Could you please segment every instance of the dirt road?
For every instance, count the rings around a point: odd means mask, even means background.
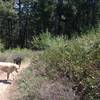
[[[26,68],[29,66],[30,63],[30,60],[28,59],[27,62],[22,63],[21,68],[19,70],[18,74],[15,73],[14,71],[14,77],[13,77],[13,75],[10,75],[9,81],[6,81],[6,73],[4,73],[0,71],[0,100],[9,100],[8,98],[9,98],[9,93],[11,88],[13,88],[14,85],[13,85],[16,79],[17,80],[19,76],[19,75]],[[14,79],[13,79],[14,78]]]

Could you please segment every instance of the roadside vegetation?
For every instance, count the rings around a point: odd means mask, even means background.
[[[51,78],[55,78],[55,77],[59,78],[63,77],[67,77],[72,81],[73,81],[78,85],[79,85],[77,89],[76,90],[77,94],[80,93],[79,96],[81,93],[81,100],[96,100],[100,99],[100,92],[99,88],[100,82],[99,76],[100,78],[100,33],[98,33],[94,34],[84,35],[84,36],[69,40],[69,42],[68,40],[63,48],[63,46],[58,48],[52,48],[45,51],[42,57],[43,60],[47,62],[48,66],[46,69],[47,75],[51,77]],[[81,88],[79,91],[78,88]]]
[[[26,59],[31,59],[34,53],[35,52],[31,52],[33,51],[25,48],[23,49],[18,48],[5,50],[1,45],[0,47],[1,48],[0,55],[0,61],[3,62],[15,62],[13,60],[15,59],[13,58],[20,57],[24,60],[21,61],[26,61]]]
[[[91,33],[87,35],[83,35],[80,37],[74,37],[70,40],[65,39],[67,38],[61,37],[52,37],[48,34],[44,34],[39,37],[35,37],[34,41],[33,42],[33,47],[37,47],[38,49],[43,48],[44,51],[41,51],[41,53],[37,53],[37,54],[32,56],[32,62],[29,68],[24,71],[21,75],[21,77],[17,82],[18,89],[15,90],[20,93],[17,97],[15,91],[15,96],[17,100],[57,100],[64,100],[68,99],[69,100],[73,100],[77,98],[76,100],[99,100],[100,98],[100,34],[98,31],[97,33],[91,32]],[[70,94],[74,97],[72,99],[70,95],[66,97],[66,94]],[[45,45],[46,46],[45,51],[44,49]],[[57,93],[59,94],[54,94]]]
[[[16,88],[15,92],[12,92],[12,96],[10,96],[10,100],[17,100],[100,100],[100,0],[0,0],[0,62],[13,62],[13,59],[19,56],[23,59],[23,63],[25,64],[30,61],[29,67],[24,70],[19,76],[19,80],[13,81],[17,84],[14,85]]]

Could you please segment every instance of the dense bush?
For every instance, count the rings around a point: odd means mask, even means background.
[[[84,91],[85,96],[89,96],[90,100],[98,100],[99,96],[99,94],[98,94],[100,90],[97,91],[97,90],[100,80],[98,81],[99,76],[100,78],[100,34],[98,33],[94,34],[92,34],[83,36],[79,38],[76,38],[66,42],[65,46],[64,46],[57,48],[52,48],[45,51],[42,57],[42,59],[43,59],[47,62],[48,66],[46,69],[47,73],[48,76],[52,78],[57,77],[63,77],[65,76],[74,81],[77,83],[79,83],[81,82],[85,88],[85,93]]]
[[[54,48],[64,46],[65,42],[65,39],[62,37],[57,36],[57,37],[50,35],[52,34],[47,31],[46,33],[43,33],[38,36],[34,36],[31,44],[31,49],[42,50],[44,50],[48,48]]]
[[[41,43],[42,39],[44,40],[43,43],[43,45],[49,45],[49,47],[46,47],[44,51],[40,53],[42,55],[37,55],[37,53],[35,52],[36,55],[32,54],[32,52],[30,52],[32,56],[32,63],[29,68],[24,71],[21,75],[21,78],[17,81],[18,89],[17,91],[20,93],[17,97],[16,94],[16,90],[15,93],[13,96],[15,95],[14,99],[12,100],[15,100],[15,96],[16,97],[16,100],[33,100],[33,99],[38,100],[44,100],[40,92],[42,86],[43,90],[41,91],[45,93],[47,93],[50,89],[49,85],[50,86],[53,86],[53,85],[62,78],[61,83],[66,86],[62,89],[68,93],[68,89],[66,91],[65,87],[67,87],[66,85],[70,80],[71,82],[70,83],[75,86],[69,88],[73,88],[73,90],[75,90],[76,95],[80,96],[80,100],[98,100],[100,97],[100,92],[99,94],[100,88],[99,90],[100,84],[99,86],[100,80],[100,35],[99,33],[93,34],[95,33],[87,35],[83,35],[80,37],[76,37],[78,38],[73,37],[73,39],[69,40],[65,40],[64,37],[51,37],[50,35],[44,34],[42,37],[42,34],[39,38],[35,37],[39,40],[38,43],[42,44]],[[53,91],[54,96],[56,95],[56,92],[60,91],[57,86],[56,90],[57,89],[59,91]],[[35,39],[33,45],[38,45],[35,41]],[[54,99],[48,99],[51,100],[56,100]],[[43,86],[41,85],[47,85],[47,86]],[[19,52],[21,51],[18,48]],[[23,51],[22,55],[24,53]],[[53,87],[51,89],[53,90]],[[80,89],[81,87],[81,91]]]

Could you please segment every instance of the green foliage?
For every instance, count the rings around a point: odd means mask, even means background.
[[[49,47],[46,47],[45,50],[41,56],[34,55],[36,52],[33,55],[30,51],[30,53],[32,56],[32,63],[29,68],[24,71],[21,75],[21,78],[17,81],[18,83],[18,89],[19,93],[20,93],[16,100],[20,100],[18,99],[24,100],[33,99],[37,100],[41,100],[40,92],[41,86],[42,83],[46,81],[50,81],[50,79],[64,79],[65,83],[69,81],[65,79],[68,77],[71,81],[73,83],[74,81],[77,85],[78,84],[81,82],[83,87],[84,87],[83,93],[81,97],[81,99],[88,98],[87,100],[98,100],[99,96],[99,86],[100,80],[98,80],[100,76],[100,34],[98,33],[94,34],[94,32],[90,32],[92,33],[85,35],[80,36],[82,37],[76,37],[78,38],[73,37],[73,39],[64,41],[66,40],[65,39],[62,35],[62,37],[52,37],[48,32],[38,37],[40,38],[36,37],[37,39],[38,40],[34,40],[33,46],[36,42],[37,46],[39,41],[40,45],[42,40],[43,46],[46,42],[47,43],[46,45],[49,45]],[[20,50],[18,47],[15,51],[14,49],[13,52],[19,52],[20,54]],[[25,50],[23,50],[27,52],[29,51]],[[16,95],[16,90],[15,92],[15,97]],[[42,39],[44,40],[43,42]]]
[[[48,32],[41,34],[38,36],[34,36],[32,42],[32,48],[35,49],[39,49],[41,50],[45,49],[50,46],[50,44],[52,37],[50,33]]]
[[[48,31],[45,33],[43,33],[38,36],[34,36],[32,42],[32,46],[31,47],[32,49],[43,50],[49,48],[53,48],[60,47],[64,46],[65,42],[65,39],[63,37],[57,36],[58,37],[52,36]]]
[[[35,52],[30,51],[32,50],[24,49],[17,48],[15,49],[4,50],[3,52],[0,52],[0,59],[1,63],[2,61],[6,62],[4,61],[13,62],[13,59],[18,56],[19,56],[23,58],[23,62],[24,61],[30,57],[30,59],[31,59],[34,53]]]
[[[18,55],[19,55],[23,57],[31,57],[33,53],[31,50],[27,49],[26,48],[22,49],[18,47],[18,48],[13,49],[9,49],[4,52],[5,54],[12,55],[10,54],[15,55],[13,54]]]
[[[5,48],[11,48],[9,47],[15,48],[19,45],[22,49],[24,47],[31,48],[31,45],[30,45],[33,36],[38,35],[41,33],[45,33],[47,29],[48,29],[51,34],[57,35],[61,35],[63,34],[69,37],[70,38],[74,35],[80,35],[80,33],[88,30],[94,28],[98,27],[100,16],[100,1],[98,0],[78,0],[80,1],[74,0],[31,0],[0,0],[0,38],[1,38],[3,43],[4,43]],[[21,8],[21,3],[24,6],[22,7]],[[47,45],[42,48],[46,48]],[[17,5],[17,7],[14,6]],[[35,39],[37,38],[36,36]]]
[[[86,89],[86,96],[87,94],[90,98],[94,98],[90,100],[98,100],[95,98],[99,97],[95,94],[98,92],[95,92],[96,89],[99,83],[96,79],[100,77],[100,71],[97,67],[97,62],[99,62],[100,64],[100,33],[96,33],[96,34],[85,35],[79,38],[74,38],[69,41],[67,41],[64,47],[52,48],[50,48],[46,50],[41,58],[43,60],[47,62],[48,66],[46,69],[47,73],[48,76],[52,78],[58,77],[69,76],[70,79],[76,82],[80,82],[81,81]],[[98,65],[99,66],[100,68],[100,65]]]

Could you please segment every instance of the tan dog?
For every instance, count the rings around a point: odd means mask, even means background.
[[[0,62],[0,70],[6,73],[7,73],[7,81],[9,79],[9,75],[13,72],[16,71],[14,72],[18,73],[18,70],[16,70],[20,67],[16,64],[7,62]]]

